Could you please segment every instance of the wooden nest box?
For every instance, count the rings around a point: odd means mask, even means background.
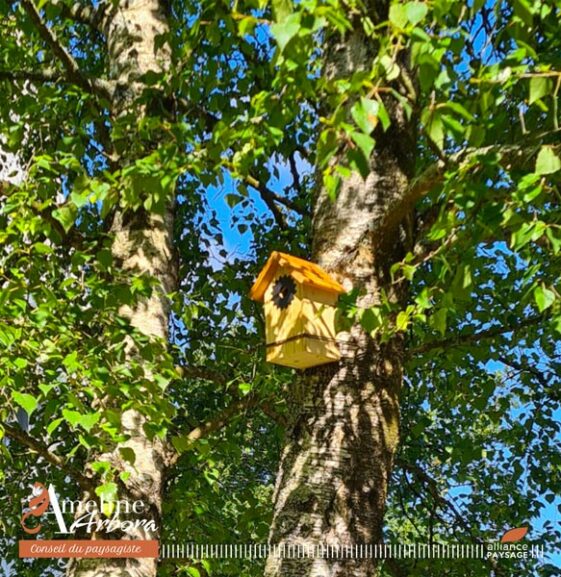
[[[345,292],[342,286],[317,265],[299,258],[275,251],[271,255],[250,291],[250,298],[264,303],[266,330],[267,362],[303,369],[339,360],[340,356],[335,339],[335,316],[338,294]]]

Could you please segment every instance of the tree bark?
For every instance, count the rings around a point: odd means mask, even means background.
[[[174,290],[177,282],[177,267],[172,248],[173,237],[174,198],[168,198],[163,214],[148,213],[142,209],[135,211],[119,208],[114,215],[111,230],[113,237],[112,251],[114,262],[123,272],[132,275],[148,275],[157,282],[151,296],[130,307],[122,307],[120,313],[127,318],[134,327],[146,335],[167,341],[169,309],[166,294]],[[138,81],[147,71],[164,72],[169,64],[169,49],[167,44],[158,42],[157,37],[169,31],[164,9],[158,0],[124,0],[112,6],[105,15],[101,26],[106,36],[111,74],[118,87],[115,93],[113,113],[116,118],[133,113],[137,118],[145,112],[134,102],[142,85]],[[109,461],[119,471],[127,471],[131,476],[119,487],[119,499],[140,500],[149,508],[139,516],[153,521],[159,530],[161,519],[162,484],[165,463],[164,446],[158,439],[149,439],[144,430],[145,417],[136,410],[128,410],[122,414],[122,429],[129,439],[112,453],[97,458]],[[75,559],[68,566],[67,573],[68,577],[154,577],[157,572],[157,559]],[[158,539],[159,532],[140,528],[127,531],[117,536],[123,539]],[[119,451],[123,447],[131,448],[135,454],[134,466],[124,462]],[[122,166],[135,160],[123,154],[120,160]],[[131,340],[127,351],[132,358],[135,354],[135,347]],[[85,500],[94,498],[94,495],[83,495]]]
[[[402,379],[402,338],[396,337],[385,343],[367,333],[357,324],[350,331],[338,333],[337,341],[342,355],[339,362],[307,370],[295,385],[291,400],[296,415],[287,433],[276,484],[270,542],[277,545],[320,545],[346,547],[381,542],[386,495],[399,436],[399,396]],[[388,212],[407,189],[413,165],[415,139],[412,128],[400,106],[387,102],[392,118],[391,128],[385,133],[375,133],[377,144],[371,160],[371,171],[366,180],[354,172],[343,184],[335,201],[330,200],[325,190],[319,192],[314,206],[312,258],[349,289],[360,289],[358,306],[366,308],[380,304],[382,290],[395,302],[404,302],[407,289],[402,284],[398,292],[392,285],[389,272],[392,264],[400,260],[411,241],[406,221],[391,228],[386,226]],[[265,573],[267,577],[369,577],[376,574],[376,561],[371,559],[292,559],[269,555]],[[330,47],[326,73],[347,77],[360,66],[372,61],[372,49],[358,29],[343,41]]]

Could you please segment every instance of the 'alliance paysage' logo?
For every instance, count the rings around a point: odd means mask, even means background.
[[[517,558],[521,559],[528,558],[533,555],[528,544],[521,542],[528,532],[529,527],[519,527],[508,530],[504,533],[499,542],[487,545],[486,558],[502,559]]]

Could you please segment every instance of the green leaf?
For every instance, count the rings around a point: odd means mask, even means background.
[[[240,36],[243,36],[252,34],[255,27],[257,23],[257,19],[252,16],[245,16],[239,20],[238,25],[238,32]]]
[[[447,309],[441,308],[436,311],[431,317],[431,324],[435,330],[437,330],[443,337],[446,331],[447,325]]]
[[[271,4],[274,18],[276,22],[281,22],[287,18],[293,11],[292,0],[272,0]]]
[[[46,384],[42,383],[38,385],[38,386],[41,391],[45,397],[47,397],[50,391],[56,387],[58,385],[54,384]]]
[[[351,135],[352,140],[356,143],[359,148],[364,156],[365,160],[368,162],[373,149],[375,145],[375,140],[371,137],[365,134],[357,132],[352,132]]]
[[[110,471],[111,467],[110,463],[106,461],[95,461],[89,465],[91,466],[91,467],[93,471],[97,474],[102,476],[106,474]]]
[[[398,3],[394,3],[390,6],[389,15],[389,21],[395,26],[399,28],[405,28],[408,22],[408,18],[405,4]]]
[[[552,246],[554,254],[558,254],[561,250],[561,233],[558,237],[555,230],[551,228],[547,228],[546,235],[550,242]]]
[[[457,114],[461,116],[465,119],[469,121],[475,121],[474,117],[464,106],[459,103],[450,101],[446,103],[446,107],[457,113]]]
[[[46,430],[47,430],[48,435],[51,436],[52,434],[64,420],[64,418],[59,418],[54,420],[48,425]]]
[[[407,329],[409,322],[409,314],[405,311],[400,311],[397,316],[396,321],[396,327],[397,331],[403,332]]]
[[[360,318],[360,322],[363,328],[369,333],[371,333],[379,327],[381,326],[382,322],[381,314],[379,308],[372,308],[364,309],[362,313]]]
[[[389,127],[391,123],[391,120],[388,113],[386,108],[382,102],[379,102],[378,117],[380,119],[383,128],[385,132]]]
[[[18,369],[23,370],[28,365],[28,361],[24,358],[23,357],[19,357],[15,359],[14,359],[13,363]]]
[[[415,25],[422,21],[426,16],[428,12],[428,8],[426,4],[422,2],[408,2],[405,6],[405,10],[407,18],[411,24]]]
[[[113,262],[113,257],[112,253],[110,249],[101,249],[96,255],[97,260],[100,264],[103,269],[106,270],[112,266]]]
[[[192,446],[192,444],[185,435],[180,436],[174,436],[170,439],[175,449],[180,453],[184,452]]]
[[[333,203],[337,196],[338,191],[341,184],[341,179],[338,175],[334,175],[327,171],[324,171],[323,179],[323,183],[329,198]]]
[[[366,134],[370,134],[374,129],[378,123],[378,119],[380,106],[377,101],[362,97],[351,109],[351,115],[361,130]]]
[[[529,96],[529,103],[530,105],[547,95],[551,93],[552,89],[552,84],[551,79],[546,77],[540,76],[538,77],[532,77],[530,81]]]
[[[88,432],[93,428],[100,418],[100,413],[91,413],[83,414],[79,412],[67,409],[63,409],[62,413],[65,420],[73,427],[80,426]]]
[[[281,53],[283,52],[290,41],[293,38],[297,35],[300,29],[300,13],[293,13],[281,22],[271,25],[271,32],[276,40]]]
[[[415,299],[419,309],[422,311],[429,309],[433,306],[432,305],[429,291],[425,287],[421,292]]]
[[[12,391],[11,395],[13,400],[21,407],[25,410],[29,417],[33,413],[36,408],[38,403],[37,399],[30,394],[26,393],[21,393],[17,391]]]
[[[79,422],[81,417],[81,413],[71,410],[67,409],[63,409],[62,413],[65,420],[72,426],[76,426]]]
[[[89,203],[90,190],[88,188],[80,190],[76,189],[72,191],[70,197],[72,201],[77,208],[80,208],[85,205]]]
[[[541,175],[545,175],[554,173],[561,169],[561,161],[551,146],[542,146],[537,158],[535,172]]]
[[[539,221],[527,222],[522,224],[520,228],[513,233],[511,239],[511,247],[517,250],[519,250],[529,242],[538,240],[545,232],[545,226],[543,222]]]
[[[99,420],[101,415],[98,413],[90,413],[81,415],[79,425],[83,428],[88,432],[95,426]]]
[[[442,123],[449,129],[449,133],[451,133],[455,136],[461,138],[466,130],[463,125],[451,115],[444,114],[441,115]]]
[[[418,268],[412,265],[405,264],[401,266],[401,269],[404,277],[408,280],[412,280],[417,269]]]
[[[561,315],[556,315],[558,316],[553,317],[552,322],[553,327],[555,331],[561,335]]]
[[[428,135],[433,142],[442,150],[444,145],[444,127],[441,116],[435,112],[431,117],[426,128]]]
[[[400,71],[400,68],[394,60],[388,55],[386,54],[381,57],[380,62],[384,70],[385,75],[387,81],[391,81],[396,79],[399,75]]]
[[[72,205],[68,205],[54,210],[52,214],[55,219],[60,222],[66,233],[70,230],[74,224],[75,219],[77,212],[76,206]]]
[[[537,305],[539,311],[542,312],[551,307],[555,300],[555,293],[542,285],[537,285],[534,290],[534,298]]]
[[[121,447],[120,446],[119,451],[123,459],[124,460],[130,464],[133,466],[136,460],[136,456],[135,452],[132,448],[128,447]]]
[[[236,194],[225,194],[225,199],[227,203],[230,208],[233,208],[238,204],[244,200],[244,197]]]
[[[33,247],[38,254],[52,254],[53,250],[52,248],[44,243],[40,242],[38,242],[33,245]]]
[[[253,388],[251,383],[243,382],[238,385],[239,392],[244,396],[250,393],[252,389]]]
[[[323,130],[318,140],[317,151],[317,163],[319,167],[324,167],[327,163],[330,160],[340,144],[337,133],[332,129]]]
[[[117,485],[113,482],[109,482],[99,486],[95,490],[95,492],[98,496],[103,498],[108,501],[113,501],[117,495]]]
[[[78,355],[77,351],[73,351],[73,352],[68,354],[63,360],[63,364],[68,371],[69,372],[74,372],[81,366],[77,359]]]

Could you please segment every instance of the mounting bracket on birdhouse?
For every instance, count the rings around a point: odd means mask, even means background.
[[[336,343],[335,316],[338,295],[345,292],[344,288],[318,265],[294,256],[275,251],[271,255],[255,282],[250,292],[250,298],[264,303],[266,331],[267,362],[302,369],[337,361],[341,357]]]

